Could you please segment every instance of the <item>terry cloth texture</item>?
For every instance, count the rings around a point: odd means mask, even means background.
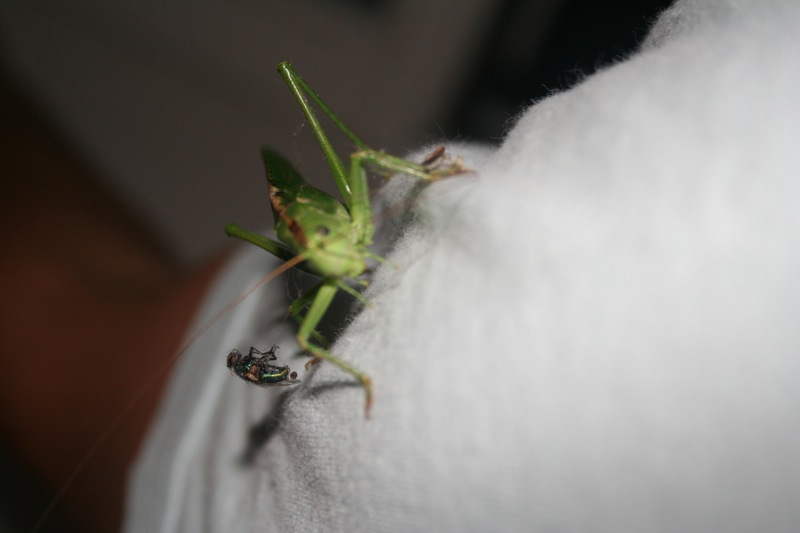
[[[223,363],[228,350],[279,345],[282,361],[302,370],[285,316],[287,281],[276,281],[228,315],[183,357],[131,482],[126,532],[410,531],[637,531],[788,531],[800,528],[800,356],[800,2],[685,0],[663,13],[640,52],[527,109],[498,150],[450,145],[477,172],[435,183],[411,201],[407,179],[394,178],[385,200],[388,205],[410,206],[411,213],[367,293],[371,304],[350,323],[332,351],[373,377],[376,399],[370,421],[363,418],[363,391],[344,373],[327,362],[302,375],[300,386],[269,389],[248,386],[228,373]],[[198,323],[279,263],[260,250],[245,250],[220,279]]]

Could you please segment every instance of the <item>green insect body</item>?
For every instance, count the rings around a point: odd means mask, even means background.
[[[445,156],[443,148],[435,150],[421,165],[371,149],[355,136],[292,68],[289,63],[282,62],[277,69],[289,87],[315,134],[343,198],[343,202],[308,184],[286,159],[268,148],[262,150],[268,183],[269,195],[278,241],[242,229],[234,224],[226,226],[227,234],[258,246],[286,261],[299,257],[303,261],[297,267],[322,277],[321,283],[291,303],[288,312],[300,325],[296,337],[299,347],[314,356],[313,362],[327,360],[359,380],[365,391],[365,408],[368,416],[372,403],[372,381],[367,375],[329,352],[328,342],[316,329],[330,305],[337,291],[342,290],[363,301],[363,297],[344,280],[357,279],[366,272],[368,259],[383,260],[369,250],[375,228],[372,216],[367,183],[367,170],[387,175],[402,173],[430,181],[466,172],[459,159],[452,161]],[[357,147],[357,151],[350,155],[350,167],[346,169],[330,143],[309,102],[307,96],[319,107]]]
[[[358,278],[366,269],[366,259],[371,256],[366,248],[371,244],[372,224],[355,224],[345,206],[332,196],[303,182],[301,178],[288,163],[277,153],[264,148],[263,153],[268,179],[268,186],[276,233],[280,241],[295,251],[303,250],[308,269],[325,277],[336,278]]]

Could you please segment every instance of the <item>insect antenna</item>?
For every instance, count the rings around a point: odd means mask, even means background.
[[[135,395],[131,398],[102,432],[86,452],[44,510],[30,532],[37,533],[43,527],[47,520],[83,471],[102,447],[126,419],[131,412],[165,373],[190,346],[205,333],[221,318],[233,309],[254,292],[263,286],[306,259],[303,255],[299,254],[276,268],[251,287],[239,294],[189,336],[175,353],[150,376]]]

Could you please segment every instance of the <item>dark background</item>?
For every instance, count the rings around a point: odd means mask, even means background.
[[[529,0],[508,0],[505,4],[483,48],[484,53],[476,59],[473,75],[460,96],[452,117],[446,123],[445,131],[448,135],[483,141],[502,139],[510,119],[531,103],[555,91],[564,90],[599,68],[609,65],[634,52],[658,14],[673,2],[663,0],[617,1],[566,0],[562,2],[542,42],[539,36],[528,31],[533,3]]]

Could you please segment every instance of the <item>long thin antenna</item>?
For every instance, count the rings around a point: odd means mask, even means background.
[[[158,380],[196,340],[204,334],[221,318],[251,294],[283,273],[305,260],[305,256],[301,254],[294,257],[275,269],[250,288],[240,294],[230,302],[199,328],[184,342],[171,358],[152,375],[148,379],[138,392],[133,396],[96,440],[73,470],[60,489],[52,499],[31,530],[31,533],[37,533],[42,527],[79,476],[99,450],[127,417],[133,409]]]

